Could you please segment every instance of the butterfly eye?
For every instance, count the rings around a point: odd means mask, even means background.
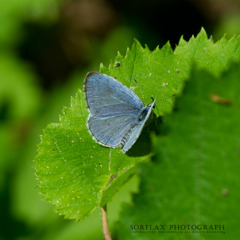
[[[143,121],[141,120],[145,119],[146,116],[148,112],[149,111],[145,108],[141,113],[138,119],[140,120],[138,121]]]
[[[150,103],[146,106],[148,107],[153,107],[151,108],[155,109],[155,104],[152,106],[152,103]]]

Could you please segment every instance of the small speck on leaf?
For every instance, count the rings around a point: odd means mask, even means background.
[[[212,93],[210,97],[213,102],[224,105],[229,106],[233,105],[232,104],[232,102],[228,99],[222,97],[217,94],[213,93]]]
[[[121,64],[120,62],[115,62],[114,67],[118,67],[122,65]]]
[[[228,196],[229,194],[229,193],[228,189],[222,189],[222,195],[224,196]]]

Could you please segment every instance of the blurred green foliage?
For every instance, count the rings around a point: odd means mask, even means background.
[[[22,1],[12,0],[8,1],[0,0],[0,154],[0,188],[1,222],[0,239],[8,240],[15,239],[59,239],[63,240],[80,239],[103,239],[99,210],[97,210],[86,220],[76,223],[66,220],[53,213],[53,207],[42,200],[38,192],[32,169],[33,165],[32,161],[36,153],[36,145],[43,128],[50,122],[57,122],[63,106],[69,106],[69,96],[75,96],[76,88],[81,88],[83,79],[87,72],[97,70],[100,62],[106,65],[116,56],[117,50],[124,54],[127,47],[132,45],[134,36],[142,43],[147,43],[152,50],[158,45],[164,45],[168,39],[172,45],[176,44],[182,34],[187,38],[194,33],[198,33],[202,25],[208,33],[213,35],[214,39],[220,39],[225,32],[228,38],[239,32],[239,0],[223,1],[198,1],[160,0],[144,1],[138,4],[134,1],[108,1],[100,0],[93,1],[78,0],[72,1],[56,0]],[[131,192],[138,189],[138,178],[136,175],[117,193],[108,207],[110,228],[115,229],[115,221],[119,219],[120,206],[122,202],[131,202]]]

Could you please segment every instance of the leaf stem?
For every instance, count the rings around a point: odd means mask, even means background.
[[[102,218],[103,232],[105,239],[106,240],[111,240],[111,237],[108,229],[107,214],[107,207],[105,204],[105,206],[101,208]]]

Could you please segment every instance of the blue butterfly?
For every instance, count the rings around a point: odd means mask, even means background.
[[[86,75],[84,86],[85,97],[88,109],[90,113],[87,122],[87,126],[94,139],[100,144],[106,147],[113,148],[123,147],[122,150],[125,153],[131,148],[138,138],[141,133],[146,122],[154,109],[155,103],[155,99],[152,103],[145,106],[139,97],[131,90],[115,79],[107,75],[95,72],[91,72]]]

